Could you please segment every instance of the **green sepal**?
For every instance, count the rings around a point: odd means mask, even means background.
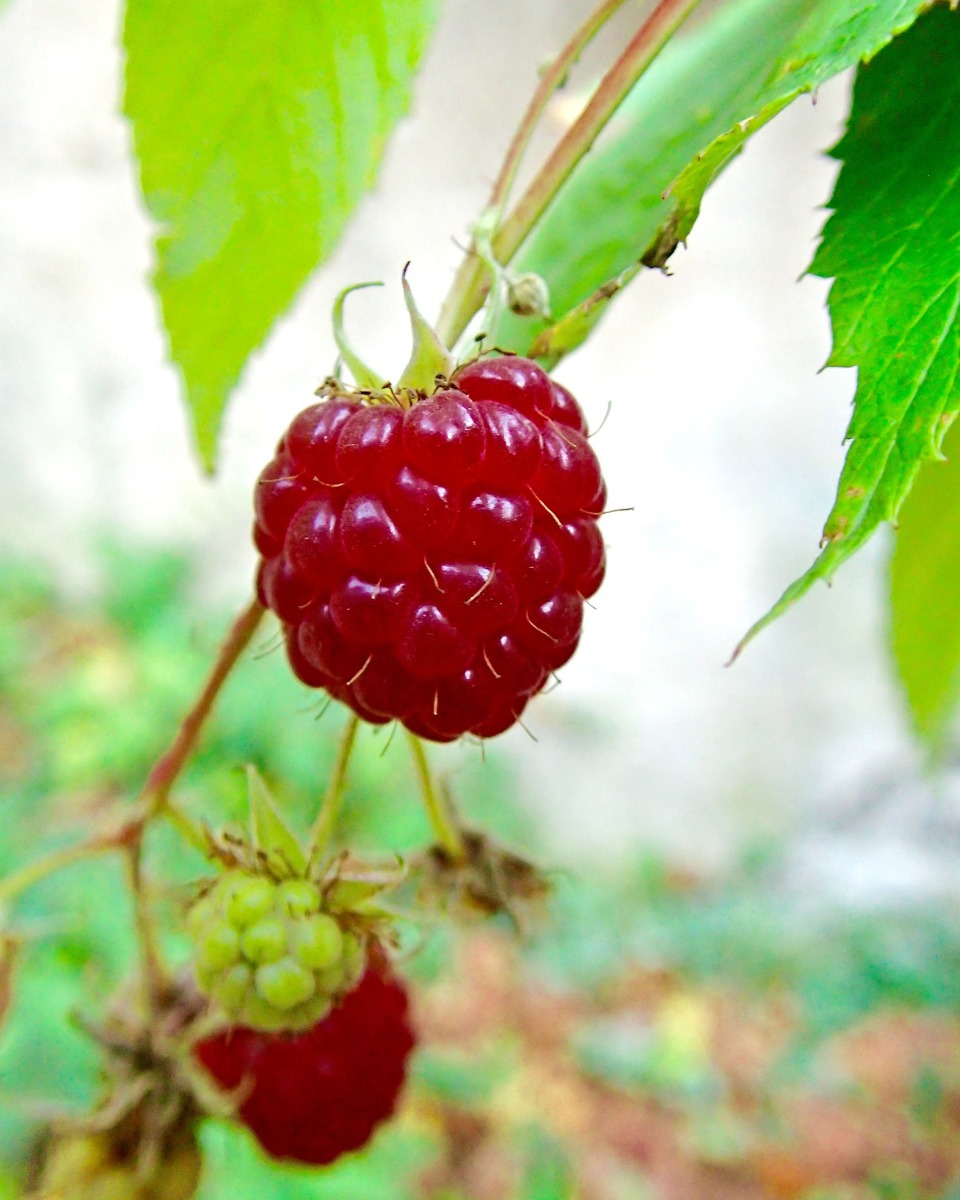
[[[306,875],[307,860],[297,838],[280,813],[265,781],[254,766],[247,765],[247,772],[250,814],[250,828],[251,844],[257,853],[265,856],[269,865],[284,875],[292,873],[298,876]]]
[[[348,341],[344,330],[343,313],[345,298],[352,292],[366,288],[383,286],[383,281],[369,281],[351,285],[340,292],[334,303],[332,318],[334,337],[341,359],[349,369],[358,387],[363,389],[380,390],[386,381],[384,376],[377,373],[366,365],[353,350]]]
[[[435,389],[437,376],[448,377],[453,368],[453,359],[433,328],[419,311],[406,276],[409,263],[403,268],[402,281],[405,302],[410,319],[413,347],[411,356],[398,381],[398,388],[430,393]]]
[[[381,894],[398,886],[407,877],[407,866],[404,860],[398,857],[395,866],[374,870],[366,870],[356,875],[337,874],[326,891],[327,903],[330,908],[336,910],[362,911],[368,914],[378,910],[373,903]]]

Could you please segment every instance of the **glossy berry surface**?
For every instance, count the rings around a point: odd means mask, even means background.
[[[295,418],[257,484],[255,540],[261,555],[257,594],[283,622],[292,669],[306,685],[325,689],[372,724],[398,719],[412,731],[434,741],[450,741],[466,733],[489,738],[511,727],[554,670],[568,662],[580,639],[583,602],[598,590],[605,570],[604,545],[596,522],[607,500],[599,463],[586,438],[586,423],[576,399],[529,360],[512,355],[475,360],[455,373],[449,385],[408,406],[341,393],[306,409]]]
[[[407,1061],[415,1041],[409,1019],[405,987],[391,974],[381,954],[375,951],[360,983],[314,1027],[296,1034],[270,1034],[238,1026],[207,1037],[194,1046],[195,1056],[223,1089],[243,1097],[237,1114],[271,1156],[308,1164],[323,1165],[365,1145],[378,1125],[393,1113],[405,1078]]]
[[[360,940],[331,913],[324,911],[320,888],[303,878],[278,881],[236,868],[223,874],[188,911],[187,927],[193,943],[197,983],[233,1022],[264,1030],[293,1030],[311,1027],[328,1012],[334,999],[354,987],[364,970],[364,950]]]

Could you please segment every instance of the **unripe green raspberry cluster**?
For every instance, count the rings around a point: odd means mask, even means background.
[[[191,908],[186,922],[195,947],[197,980],[203,991],[219,1004],[232,1023],[266,1031],[307,1029],[325,1016],[334,999],[355,987],[364,970],[365,950],[362,941],[329,911],[324,911],[321,890],[306,879],[276,880],[238,868],[226,872]]]

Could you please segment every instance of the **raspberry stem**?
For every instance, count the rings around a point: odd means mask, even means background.
[[[143,821],[147,822],[167,806],[170,791],[194,747],[204,724],[226,679],[254,634],[266,610],[255,598],[236,618],[220,648],[217,658],[195,703],[184,719],[172,744],[153,767],[141,792],[140,799],[146,810]],[[185,814],[179,813],[174,823],[178,828],[188,819]]]
[[[128,848],[141,840],[144,827],[155,816],[162,812],[185,839],[204,853],[208,843],[201,827],[169,799],[169,793],[197,739],[203,725],[224,682],[255,631],[265,611],[257,601],[253,601],[235,620],[199,697],[184,720],[172,745],[153,767],[140,794],[140,812],[119,832],[104,835],[57,850],[21,868],[0,882],[0,903],[8,901],[50,875],[78,861],[120,848]]]
[[[209,852],[210,841],[203,826],[167,797],[164,801],[162,809],[160,813],[188,844],[206,856]]]
[[[700,0],[660,0],[600,82],[584,110],[554,148],[508,216],[500,222],[490,241],[498,262],[505,266],[510,262],[571,173],[596,140],[630,90]],[[483,303],[490,286],[487,269],[471,247],[459,267],[438,318],[437,332],[448,347],[455,343]],[[526,116],[514,141],[522,139],[516,152],[512,144],[492,195],[494,209],[502,203],[502,192],[512,179],[516,168],[511,158],[522,152],[529,134],[524,131]],[[605,0],[593,17],[597,21],[609,0]],[[535,110],[540,92],[539,88],[528,113]],[[561,52],[562,59],[570,47]]]
[[[600,31],[605,23],[623,6],[626,0],[605,0],[582,23],[556,57],[543,72],[539,84],[508,149],[498,175],[493,185],[487,207],[499,213],[505,205],[522,159],[536,127],[553,95],[562,87],[569,72],[587,46]]]
[[[42,857],[24,865],[0,881],[0,907],[20,894],[49,876],[73,864],[117,848],[118,843],[115,838],[99,837],[55,850]]]
[[[147,815],[142,810],[139,815],[130,819],[117,831],[107,834],[99,834],[90,839],[57,849],[21,867],[0,881],[0,907],[53,874],[83,860],[116,850],[125,850],[133,839],[138,838]],[[195,848],[203,853],[207,852],[208,842],[199,826],[171,802],[166,801],[163,814]]]
[[[124,849],[134,911],[134,917],[143,965],[143,998],[148,1017],[159,1011],[168,988],[168,978],[159,949],[149,898],[143,875],[143,842],[147,825],[159,814],[167,815],[176,828],[195,846],[205,846],[206,841],[201,830],[188,815],[171,805],[168,795],[195,745],[204,724],[224,683],[255,632],[265,612],[257,600],[253,600],[236,618],[219,650],[216,660],[195,703],[184,719],[170,747],[154,765],[139,796],[138,815],[112,843]]]
[[[143,873],[143,838],[144,828],[141,824],[138,832],[125,846],[126,865],[132,898],[135,925],[143,968],[142,995],[149,1026],[154,1027],[154,1017],[161,1007],[169,986],[167,974],[158,945],[155,926]]]
[[[347,770],[354,746],[360,718],[351,713],[343,730],[333,771],[317,817],[311,832],[307,857],[311,867],[318,862],[327,847],[341,812],[345,788]]]
[[[414,734],[408,731],[407,735],[424,804],[436,841],[453,860],[464,860],[466,856],[463,838],[446,805],[441,798],[433,779],[422,740]]]

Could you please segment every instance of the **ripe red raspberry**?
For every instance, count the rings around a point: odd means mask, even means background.
[[[222,1088],[243,1097],[237,1114],[270,1155],[316,1165],[326,1164],[366,1144],[376,1127],[393,1113],[405,1077],[407,1061],[415,1042],[408,1016],[406,988],[392,975],[381,952],[375,949],[362,980],[327,1016],[307,1031],[293,1034],[267,1033],[240,1026],[207,1037],[194,1045],[195,1056]]]
[[[583,600],[595,594],[605,573],[604,546],[596,521],[607,499],[599,464],[585,436],[585,421],[576,399],[527,358],[501,356],[475,361],[455,373],[450,385],[407,405],[391,396],[333,395],[296,416],[257,483],[255,540],[262,557],[258,578],[258,597],[283,621],[292,669],[307,685],[324,688],[372,724],[398,719],[415,734],[437,741],[451,741],[465,733],[490,738],[515,724],[528,700],[575,651],[581,632]]]

